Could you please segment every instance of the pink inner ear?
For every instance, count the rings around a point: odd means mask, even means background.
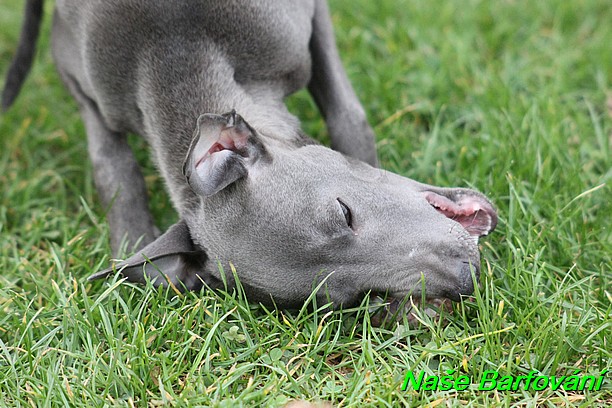
[[[208,152],[210,154],[223,150],[231,150],[235,151],[241,149],[245,147],[247,143],[249,135],[247,132],[240,132],[233,126],[227,127],[221,130],[218,140],[211,147]]]
[[[464,194],[458,195],[455,201],[433,192],[425,192],[425,199],[439,212],[449,218],[461,224],[471,235],[482,236],[486,235],[494,229],[497,223],[497,214],[489,202],[483,198],[476,195]]]
[[[213,145],[208,151],[208,154],[212,154],[226,149],[232,149],[232,147],[227,147],[218,142],[214,144]]]
[[[231,150],[235,152],[246,147],[248,142],[249,134],[250,133],[239,130],[235,127],[232,126],[223,128],[220,132],[217,141],[215,141],[205,154],[198,159],[195,165],[196,168],[205,160],[213,154],[225,150]]]

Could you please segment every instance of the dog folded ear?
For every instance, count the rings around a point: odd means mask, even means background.
[[[255,132],[237,113],[233,111],[222,115],[210,114],[201,115],[198,119],[196,130],[183,166],[183,173],[193,191],[202,196],[211,196],[248,174],[248,166],[254,162],[263,152],[263,147],[256,137]]]
[[[127,278],[129,282],[144,283],[148,279],[156,286],[168,286],[170,283],[180,290],[200,290],[206,280],[205,264],[207,257],[204,251],[195,248],[186,223],[182,220],[169,228],[167,232],[128,259],[118,263],[112,267],[98,272],[90,276],[87,280],[94,280],[107,277],[117,271]]]
[[[459,223],[473,236],[483,236],[488,234],[495,229],[498,219],[497,214],[492,204],[481,194],[473,190],[462,188],[433,188],[433,187],[424,192],[425,199],[439,212],[449,218]]]

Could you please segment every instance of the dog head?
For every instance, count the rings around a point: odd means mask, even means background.
[[[474,290],[473,276],[478,277],[480,266],[478,238],[491,232],[496,226],[497,216],[492,204],[480,193],[466,188],[442,188],[420,183],[348,158],[323,146],[312,144],[291,148],[261,135],[233,111],[223,115],[205,114],[198,119],[197,128],[183,167],[186,181],[197,197],[195,204],[187,216],[154,242],[117,267],[131,280],[143,282],[145,274],[157,284],[171,284],[193,290],[205,284],[214,287],[233,282],[231,274],[222,275],[221,270],[229,271],[229,264],[233,265],[248,297],[253,300],[285,307],[299,307],[323,280],[317,295],[324,302],[330,301],[335,305],[349,305],[358,302],[366,292],[385,293],[395,298],[421,294],[424,287],[427,298],[448,298],[456,301]],[[94,278],[106,275],[110,270],[95,274]]]

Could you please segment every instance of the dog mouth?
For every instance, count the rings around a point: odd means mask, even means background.
[[[373,326],[378,327],[382,327],[391,324],[402,322],[405,316],[408,326],[415,327],[423,322],[422,317],[425,315],[437,322],[441,319],[444,313],[448,313],[452,312],[452,300],[447,298],[425,298],[418,296],[387,296],[377,293],[371,293],[370,296],[369,306],[370,320]]]

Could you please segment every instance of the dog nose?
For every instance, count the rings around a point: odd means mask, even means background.
[[[478,264],[474,264],[470,262],[462,262],[460,267],[459,278],[460,285],[459,286],[459,295],[471,295],[474,290],[474,284],[478,282],[480,274],[480,267]]]

